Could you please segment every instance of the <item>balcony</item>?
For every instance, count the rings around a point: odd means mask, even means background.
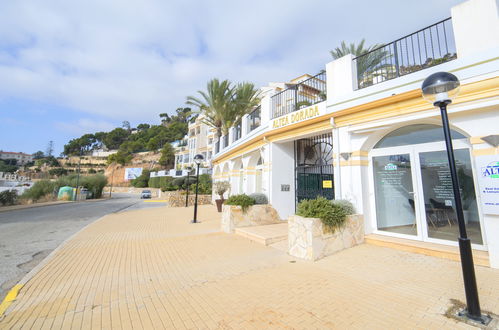
[[[242,135],[242,124],[240,123],[234,127],[233,134],[233,142],[234,142],[240,139]]]
[[[273,119],[301,109],[326,100],[326,71],[321,71],[320,73],[304,81],[294,85],[272,96],[271,101],[271,119]]]
[[[354,59],[355,64],[357,68],[357,75],[358,89],[360,89],[415,72],[437,65],[453,60],[457,58],[451,18],[448,18],[375,49]]]
[[[258,106],[249,114],[247,119],[248,123],[248,132],[250,132],[257,128],[261,125],[261,106]]]

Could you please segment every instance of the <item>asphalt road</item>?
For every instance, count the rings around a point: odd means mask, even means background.
[[[0,212],[0,303],[11,288],[26,274],[37,265],[52,251],[71,236],[87,225],[107,214],[149,207],[165,206],[165,203],[147,203],[140,199],[139,195],[114,193],[112,199],[63,204]]]

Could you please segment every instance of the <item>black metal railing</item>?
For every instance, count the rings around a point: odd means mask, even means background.
[[[226,136],[222,136],[221,141],[222,139],[222,149],[226,148],[228,145],[228,135],[224,135]]]
[[[272,119],[298,110],[323,101],[326,99],[326,71],[321,71],[320,73],[280,92],[271,97]]]
[[[214,149],[214,153],[217,154],[220,150],[220,140],[217,140],[215,143]]]
[[[242,126],[240,122],[238,125],[234,126],[233,135],[233,142],[234,142],[240,139],[242,135]]]
[[[441,21],[375,49],[365,54],[358,56],[354,59],[357,69],[358,88],[360,89],[433,66],[452,60],[457,58],[451,17]]]
[[[248,119],[248,132],[250,132],[257,128],[261,125],[261,106],[258,106],[249,114]]]

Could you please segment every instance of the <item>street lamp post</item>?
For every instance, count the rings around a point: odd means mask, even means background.
[[[81,163],[82,150],[80,150],[79,157],[78,167],[77,176],[76,188],[75,195],[75,202],[79,201],[78,200],[78,189],[80,177]]]
[[[446,146],[455,204],[459,229],[459,236],[458,240],[465,291],[467,307],[462,314],[470,319],[484,323],[488,322],[489,318],[481,314],[471,246],[471,242],[467,235],[465,222],[458,179],[448,118],[447,113],[447,105],[452,102],[452,98],[456,97],[459,91],[460,82],[457,77],[450,73],[444,72],[437,72],[427,77],[422,84],[422,93],[424,98],[440,109]]]
[[[186,185],[187,187],[186,192],[186,196],[185,207],[188,207],[189,190],[190,173],[192,170],[192,166],[191,168],[190,166],[185,169],[189,172],[187,172],[187,178]]]
[[[196,185],[195,194],[194,213],[194,217],[192,221],[192,223],[197,223],[197,213],[198,199],[198,195],[199,175],[199,168],[201,163],[204,159],[203,155],[199,154],[198,154],[194,156],[194,162],[195,162],[197,166],[196,173]]]

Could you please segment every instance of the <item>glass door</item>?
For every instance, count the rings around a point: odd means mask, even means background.
[[[413,181],[414,176],[410,153],[393,153],[395,154],[381,155],[372,157],[376,215],[377,230],[390,233],[396,236],[418,236],[417,212]]]
[[[459,229],[455,210],[454,195],[446,151],[436,147],[441,150],[423,151],[418,151],[420,185],[419,189],[422,193],[421,204],[423,218],[423,238],[428,241],[441,240],[456,242],[459,233]],[[460,190],[468,236],[475,245],[483,245],[482,235],[476,197],[470,154],[469,148],[455,148],[454,152],[460,186]],[[421,146],[423,150],[430,150],[436,148],[425,148]]]

